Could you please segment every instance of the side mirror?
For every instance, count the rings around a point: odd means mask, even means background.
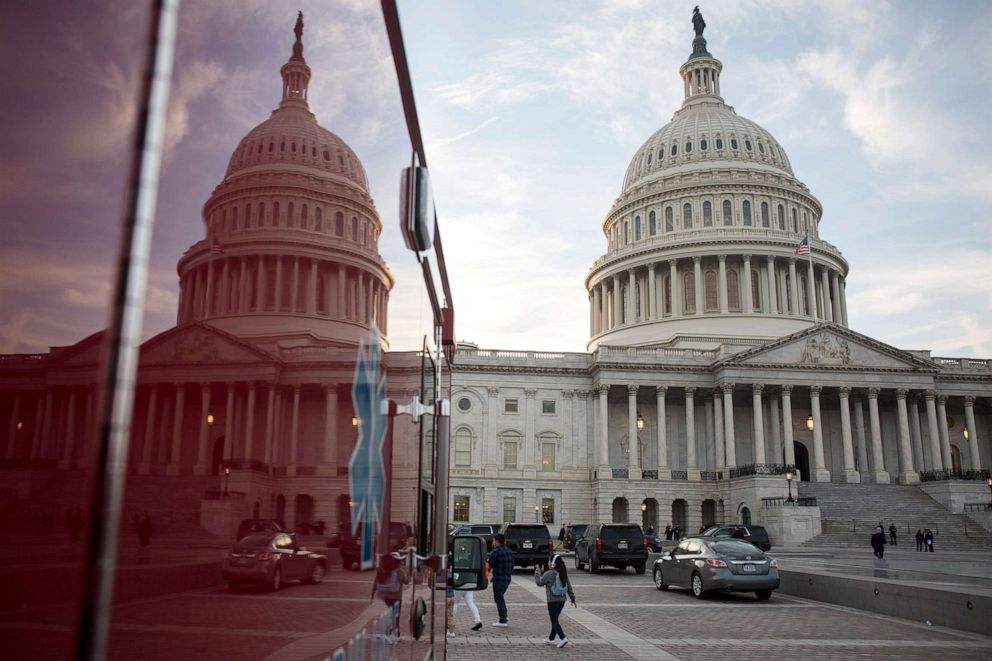
[[[455,535],[452,540],[452,573],[451,584],[454,589],[473,591],[488,589],[488,566],[485,540],[482,536],[474,535]]]

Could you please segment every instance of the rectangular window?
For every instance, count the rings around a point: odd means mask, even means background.
[[[503,468],[508,469],[513,469],[517,468],[517,442],[505,442],[503,446]]]
[[[553,498],[543,498],[541,503],[542,522],[545,524],[553,524],[555,521],[555,503]]]
[[[518,413],[518,399],[504,399],[504,413]]]
[[[455,466],[460,467],[467,467],[471,465],[471,461],[472,439],[470,434],[466,433],[457,433],[455,441]]]
[[[469,522],[470,496],[462,496],[456,495],[454,498],[454,503],[452,521],[457,522]]]
[[[503,502],[502,523],[514,523],[516,520],[516,498],[511,496],[503,496]]]
[[[542,471],[552,471],[556,470],[555,460],[556,458],[556,443],[542,443]]]
[[[556,404],[555,400],[542,400],[542,414],[556,414]]]

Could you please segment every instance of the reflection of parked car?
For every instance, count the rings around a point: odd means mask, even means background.
[[[736,539],[696,537],[682,540],[671,553],[665,552],[653,565],[653,580],[658,590],[667,590],[669,586],[685,587],[691,589],[696,598],[703,598],[708,591],[752,591],[760,600],[767,600],[779,585],[778,562],[769,558],[751,543]]]
[[[350,527],[346,525],[337,533],[331,535],[327,543],[327,547],[339,549],[342,567],[347,570],[355,568],[359,561],[360,555],[360,542],[352,535]],[[390,551],[395,551],[405,548],[407,540],[414,535],[412,528],[409,524],[401,522],[390,522],[389,537]]]
[[[275,532],[284,531],[285,529],[281,522],[275,520],[259,519],[244,519],[240,524],[235,539],[239,540],[252,533],[267,532]]]
[[[628,566],[633,566],[637,574],[644,574],[648,555],[647,543],[639,525],[635,524],[608,523],[590,525],[576,544],[575,553],[575,567],[580,570],[587,564],[591,573],[596,574],[603,565],[611,565],[623,572]]]
[[[327,570],[326,559],[322,556],[311,552],[300,546],[294,534],[283,532],[261,532],[248,535],[235,543],[222,565],[222,575],[232,590],[236,590],[243,583],[263,584],[277,591],[285,580],[300,580],[307,583],[318,583],[323,580]]]
[[[763,526],[747,524],[733,524],[735,525],[717,526],[712,526],[707,529],[700,535],[704,537],[729,537],[743,540],[752,543],[763,551],[767,551],[771,549],[770,539],[766,530]]]
[[[450,536],[457,535],[477,535],[482,537],[486,540],[487,549],[491,550],[494,537],[499,530],[499,525],[495,526],[491,524],[471,524],[461,526],[454,530]]]
[[[576,542],[580,538],[582,537],[588,526],[587,524],[574,524],[566,526],[565,531],[564,547],[568,550],[574,551]]]

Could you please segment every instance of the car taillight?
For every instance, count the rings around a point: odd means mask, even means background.
[[[776,570],[779,566],[778,563],[776,559],[771,559],[769,567],[772,568],[776,568]]]
[[[706,562],[708,566],[716,568],[726,568],[727,566],[726,562],[722,560],[718,559],[707,559]]]
[[[548,539],[548,549],[549,551],[553,551],[554,547],[553,539],[550,536]]]
[[[602,550],[603,546],[601,538],[596,538],[596,549],[600,551]]]
[[[643,538],[642,542],[642,546],[643,550],[648,550],[649,545],[648,544],[647,538]]]

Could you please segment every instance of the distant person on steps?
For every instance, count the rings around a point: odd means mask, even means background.
[[[882,559],[884,555],[884,547],[886,543],[885,536],[882,526],[877,526],[874,533],[872,534],[870,542],[873,549],[873,553],[876,558]]]

